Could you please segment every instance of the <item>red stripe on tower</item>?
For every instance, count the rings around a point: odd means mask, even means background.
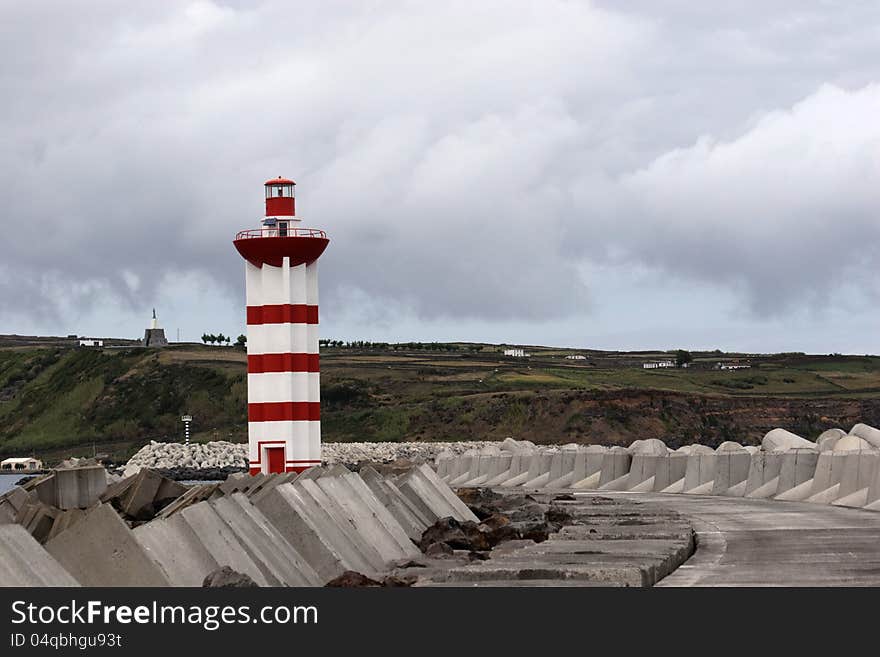
[[[247,325],[255,325],[285,323],[318,324],[318,305],[312,306],[304,304],[274,304],[276,305],[253,306],[247,306]]]
[[[320,402],[258,402],[248,404],[248,422],[299,421],[320,421]]]
[[[319,354],[295,353],[282,353],[280,354],[260,354],[248,355],[248,373],[253,374],[277,372],[319,372]]]

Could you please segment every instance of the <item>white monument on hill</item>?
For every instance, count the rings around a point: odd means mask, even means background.
[[[158,321],[155,308],[153,310],[153,315],[150,327],[146,329],[143,341],[145,347],[160,347],[167,346],[168,342],[163,329],[159,327]]]

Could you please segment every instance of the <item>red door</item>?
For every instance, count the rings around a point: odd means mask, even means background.
[[[284,447],[268,447],[266,449],[268,468],[268,473],[283,473],[285,470],[285,464]]]

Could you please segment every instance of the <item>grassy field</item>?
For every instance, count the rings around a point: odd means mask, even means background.
[[[780,425],[806,434],[857,421],[880,422],[880,358],[861,356],[762,355],[694,353],[694,365],[686,369],[642,369],[642,362],[675,357],[663,352],[618,353],[526,347],[530,359],[504,357],[496,345],[464,345],[462,351],[322,349],[322,431],[326,441],[503,439],[507,434],[540,442],[628,442],[637,437],[659,437],[669,442],[697,440],[711,444],[728,438],[753,443],[769,428]],[[28,347],[18,343],[0,350],[0,454],[87,454],[103,448],[121,459],[148,440],[179,440],[182,414],[194,415],[194,439],[246,440],[246,356],[242,349],[183,345],[157,350],[126,347],[100,350],[77,349],[51,344]],[[750,369],[720,371],[713,366],[722,361],[749,362]],[[586,360],[566,360],[571,353],[582,353]]]

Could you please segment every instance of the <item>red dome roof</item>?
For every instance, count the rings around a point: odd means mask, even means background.
[[[295,185],[296,183],[292,180],[284,178],[279,176],[278,178],[269,180],[264,183],[264,186],[275,185]]]

